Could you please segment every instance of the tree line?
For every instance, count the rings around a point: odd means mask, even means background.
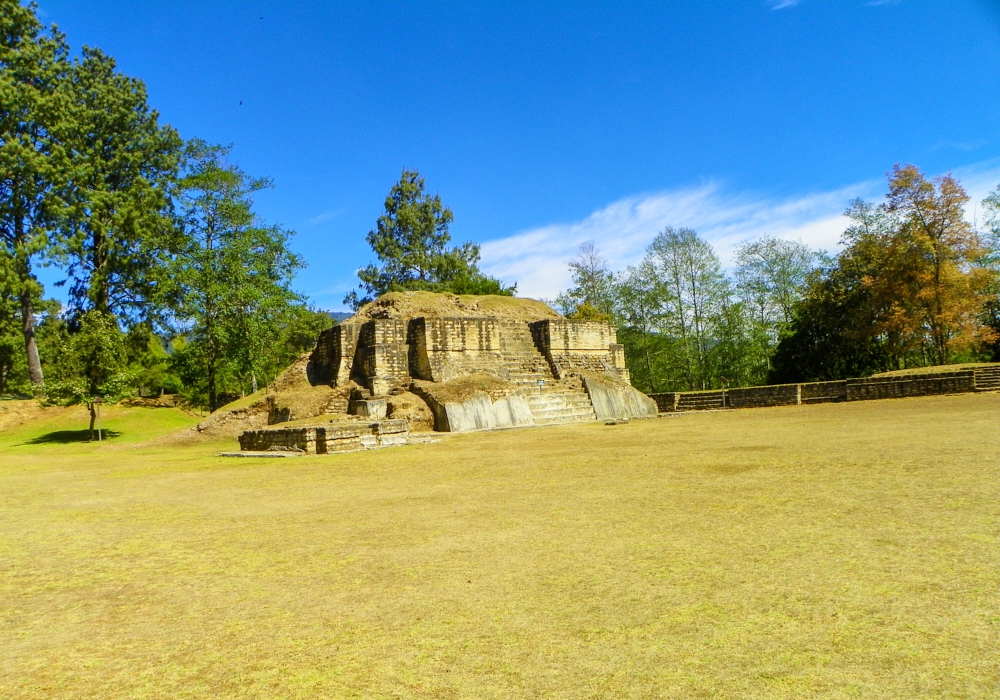
[[[610,320],[617,325],[634,384],[648,393],[776,383],[840,379],[896,369],[973,361],[1000,361],[1000,188],[985,199],[986,229],[977,231],[966,219],[967,193],[952,175],[929,178],[912,165],[895,166],[889,175],[886,199],[880,205],[858,199],[850,202],[845,213],[851,222],[842,235],[842,250],[835,257],[799,243],[766,236],[739,246],[732,270],[727,273],[711,245],[690,229],[668,227],[653,239],[640,263],[613,273],[593,243],[585,243],[569,266],[574,286],[557,297],[556,306],[570,318]]]
[[[0,393],[22,392],[66,402],[112,401],[136,392],[180,392],[194,404],[214,409],[229,395],[254,391],[312,343],[318,331],[333,324],[329,315],[310,308],[290,287],[293,274],[304,262],[288,248],[293,232],[262,220],[253,210],[255,194],[271,186],[269,179],[251,177],[229,160],[230,149],[195,139],[186,141],[149,106],[144,82],[119,71],[113,58],[90,46],[72,57],[66,38],[55,26],[43,27],[34,5],[23,6],[16,0],[0,0]],[[36,274],[41,266],[62,271],[68,304],[48,298]]]

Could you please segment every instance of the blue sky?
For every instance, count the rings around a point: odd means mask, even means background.
[[[276,188],[258,198],[259,213],[296,231],[293,246],[309,262],[295,286],[321,308],[342,309],[342,296],[355,284],[354,271],[372,259],[363,237],[374,224],[387,192],[403,168],[417,168],[454,211],[453,240],[482,243],[484,269],[518,285],[521,295],[551,298],[569,282],[565,264],[583,241],[594,240],[616,268],[634,262],[654,235],[666,225],[691,226],[714,243],[726,262],[739,242],[769,233],[833,250],[843,223],[840,214],[852,196],[882,197],[885,173],[895,162],[913,162],[931,174],[953,170],[978,200],[1000,182],[1000,1],[720,0],[711,2],[557,3],[471,2],[382,3],[40,0],[42,18],[65,31],[72,46],[95,45],[116,57],[122,70],[147,82],[151,104],[185,136],[234,145],[234,160],[251,174],[272,176]]]

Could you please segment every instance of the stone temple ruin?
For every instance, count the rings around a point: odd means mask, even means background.
[[[281,411],[271,411],[272,425],[244,432],[240,439],[242,450],[297,449],[311,454],[404,443],[414,423],[425,422],[436,431],[453,432],[650,416],[658,412],[654,401],[630,386],[622,345],[618,344],[615,329],[607,322],[567,320],[539,301],[502,297],[464,297],[414,292],[387,295],[366,306],[358,315],[322,333],[304,369],[311,386],[329,388],[324,409],[308,419],[282,421]]]

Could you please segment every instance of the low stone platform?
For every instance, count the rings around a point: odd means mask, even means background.
[[[239,440],[242,453],[287,452],[306,454],[323,454],[345,452],[407,444],[409,440],[408,422],[401,419],[390,419],[373,422],[347,421],[281,427],[277,426],[263,429],[246,431],[240,435]]]

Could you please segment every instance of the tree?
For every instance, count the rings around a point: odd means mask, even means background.
[[[293,272],[302,266],[301,260],[287,248],[291,232],[275,225],[265,226],[252,210],[254,194],[272,185],[268,179],[252,178],[226,160],[229,149],[194,140],[187,148],[186,174],[181,183],[180,206],[183,225],[183,243],[172,263],[170,279],[175,286],[172,294],[178,298],[177,314],[189,323],[190,345],[184,358],[190,366],[200,366],[203,370],[186,375],[204,378],[204,394],[211,411],[219,407],[220,379],[226,374],[255,388],[288,306],[299,299],[289,287]]]
[[[996,271],[990,268],[989,253],[964,218],[965,191],[950,175],[928,180],[913,166],[896,166],[889,178],[889,190],[885,204],[878,206],[854,199],[845,214],[853,221],[842,237],[844,248],[830,267],[815,278],[775,356],[772,380],[835,379],[909,366],[921,366],[975,358],[979,347],[997,337],[988,321],[990,300],[995,299]]]
[[[594,318],[600,317],[604,320],[610,320],[614,307],[614,278],[607,265],[607,260],[599,253],[593,241],[587,241],[580,246],[578,256],[569,263],[574,286],[557,297],[556,304],[569,318],[582,315]]]
[[[708,356],[712,346],[713,325],[722,312],[729,295],[728,282],[723,274],[721,264],[710,244],[700,239],[694,230],[668,227],[649,245],[647,256],[663,281],[665,296],[665,332],[679,339],[687,382],[690,389],[703,389],[714,383]]]
[[[629,267],[615,279],[615,320],[620,326],[619,339],[625,347],[626,361],[634,385],[647,393],[653,393],[671,388],[669,379],[672,374],[668,359],[676,354],[672,352],[673,339],[659,332],[664,316],[665,295],[661,281],[651,261],[648,257],[636,265]]]
[[[968,199],[966,192],[950,174],[929,180],[914,165],[896,166],[890,177],[886,209],[899,218],[900,228],[892,243],[889,269],[877,278],[888,290],[878,290],[897,297],[896,314],[884,322],[886,326],[910,335],[920,334],[934,364],[947,364],[954,354],[993,338],[993,332],[981,324],[981,309],[985,306],[991,274],[977,264],[982,254],[980,243],[973,229],[964,217],[964,206]]]
[[[63,36],[54,28],[46,32],[36,17],[36,5],[23,6],[16,0],[0,0],[0,242],[8,259],[12,261],[17,280],[23,341],[30,380],[38,388],[44,381],[35,332],[35,317],[31,301],[36,284],[33,271],[34,261],[48,250],[48,235],[64,213],[63,197],[70,179],[70,161],[61,137],[68,128],[68,105],[65,87],[68,68],[68,49]]]
[[[84,47],[82,57],[70,71],[71,125],[65,138],[72,161],[73,189],[69,199],[68,216],[60,231],[58,250],[74,283],[71,294],[78,308],[92,308],[124,318],[149,319],[156,314],[154,295],[159,290],[168,256],[175,244],[171,239],[174,229],[170,214],[171,190],[176,181],[182,143],[174,128],[159,126],[157,112],[148,107],[144,82],[117,72],[115,60],[96,49]]]
[[[770,359],[781,336],[792,320],[795,306],[804,294],[810,273],[815,265],[816,255],[801,243],[765,236],[757,240],[745,243],[737,249],[735,275],[735,291],[746,313],[745,335],[748,341],[744,346],[754,376],[763,381],[770,369]]]
[[[356,309],[380,295],[390,291],[421,290],[467,294],[499,294],[513,296],[517,286],[506,287],[498,280],[485,275],[478,269],[480,247],[470,242],[448,250],[450,239],[448,227],[453,219],[452,211],[443,205],[439,196],[426,194],[424,190],[424,179],[415,171],[404,170],[399,181],[393,186],[385,201],[385,212],[378,218],[376,228],[369,232],[366,239],[379,260],[381,265],[370,264],[358,272],[362,295],[353,290],[343,301]]]
[[[986,230],[982,242],[982,253],[979,263],[983,268],[990,271],[990,283],[986,293],[986,301],[983,312],[983,323],[993,331],[994,339],[987,343],[987,358],[992,361],[1000,361],[1000,185],[998,188],[984,199],[983,204],[986,215]]]
[[[116,403],[134,393],[134,375],[127,370],[126,336],[119,328],[114,316],[92,309],[79,318],[79,329],[70,338],[57,368],[58,379],[47,386],[47,400],[67,405],[85,404],[90,412],[89,440],[93,440],[98,403],[109,404]]]
[[[20,319],[20,285],[13,259],[4,250],[0,250],[0,395],[9,393],[18,376],[25,368],[25,364]]]

